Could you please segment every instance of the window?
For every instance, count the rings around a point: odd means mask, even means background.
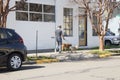
[[[47,22],[55,22],[55,6],[51,5],[38,4],[34,3],[24,3],[26,4],[22,7],[21,8],[17,7],[16,10],[16,20],[27,21],[39,21],[44,22],[42,21]],[[15,3],[18,4],[18,2]]]
[[[97,27],[98,23],[97,17],[95,16],[93,16],[93,23],[95,26],[96,27]],[[92,34],[93,36],[97,36],[97,34],[93,28],[92,30]]]
[[[16,9],[17,13],[16,11],[16,20],[19,20],[28,21],[28,4],[26,2],[25,4],[21,6],[17,6]],[[19,5],[19,2],[16,2],[16,5]]]
[[[44,14],[44,22],[48,22],[55,21],[55,16],[53,15],[48,14]]]
[[[45,5],[43,6],[44,12],[43,10],[44,18],[44,22],[55,22],[55,7],[51,5]]]
[[[30,11],[38,12],[42,12],[42,5],[40,4],[36,4],[30,3]]]
[[[16,10],[27,11],[28,11],[28,4],[26,2],[24,5],[20,5],[20,3],[18,2],[16,2],[16,5],[18,5],[16,8]]]
[[[42,21],[42,5],[40,4],[35,4],[31,3],[29,4],[30,6],[30,12],[29,10],[30,21]]]
[[[3,31],[5,30],[0,30],[0,41],[2,39],[6,39],[7,38],[7,34]]]
[[[71,8],[64,8],[64,35],[67,36],[72,36],[73,34],[73,9]]]
[[[50,5],[44,5],[44,12],[47,13],[55,13],[55,7]]]
[[[32,13],[30,13],[30,21],[42,21],[42,14]]]
[[[16,20],[19,20],[28,21],[28,13],[26,12],[16,12]]]

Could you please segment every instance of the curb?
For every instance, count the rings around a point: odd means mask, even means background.
[[[112,56],[112,54],[101,54],[100,53],[99,58],[104,58]]]
[[[46,63],[59,62],[59,60],[57,59],[44,59],[42,60],[38,60],[30,61],[26,61],[22,64],[39,64]]]
[[[111,56],[120,56],[120,52],[119,54],[117,53],[115,54],[111,54]]]
[[[120,53],[115,53],[111,54],[103,54],[99,55],[99,58],[103,58],[113,56],[120,56]]]
[[[44,59],[42,60],[36,60],[36,64],[46,63],[59,62],[59,60],[57,59]]]

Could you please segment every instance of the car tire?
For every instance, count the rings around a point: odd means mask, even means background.
[[[14,54],[10,55],[7,61],[7,68],[10,70],[19,70],[17,69],[21,68],[22,63],[22,59],[20,55],[18,54]]]
[[[109,41],[105,41],[105,46],[110,46],[111,44],[111,42]]]

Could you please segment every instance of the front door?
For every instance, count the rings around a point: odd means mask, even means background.
[[[79,16],[79,46],[86,46],[87,44],[87,20],[86,16]]]

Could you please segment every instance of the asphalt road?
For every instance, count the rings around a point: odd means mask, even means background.
[[[0,68],[0,80],[120,80],[120,58],[118,55],[117,57],[113,57],[102,59],[85,60],[70,62],[62,62],[52,63],[40,64],[24,65],[23,66],[21,70],[15,71],[9,71],[5,69],[7,68]]]

